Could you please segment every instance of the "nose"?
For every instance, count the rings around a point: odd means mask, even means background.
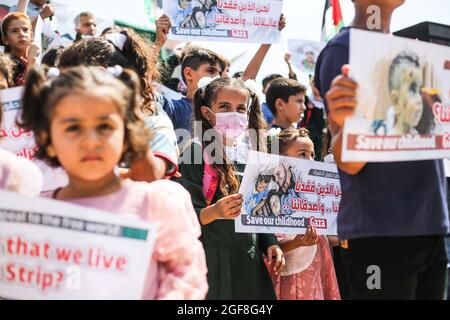
[[[86,149],[94,149],[98,148],[101,144],[101,139],[99,135],[96,131],[97,130],[91,130],[87,132],[86,132],[83,138],[82,142],[82,146]]]
[[[302,103],[300,106],[300,112],[304,112],[306,110],[306,106],[305,103]]]

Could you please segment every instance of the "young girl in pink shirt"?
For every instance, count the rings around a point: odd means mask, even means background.
[[[328,240],[326,236],[318,236],[313,226],[307,230],[306,235],[277,235],[281,247],[285,255],[286,261],[286,266],[279,276],[272,274],[272,279],[278,299],[283,300],[340,300],[340,294]],[[314,146],[312,140],[310,139],[308,130],[291,128],[281,131],[276,138],[279,143],[279,154],[285,156],[308,160],[314,160]]]
[[[155,246],[145,283],[144,299],[203,299],[207,291],[205,255],[199,238],[200,228],[189,195],[180,185],[170,181],[162,180],[151,183],[122,180],[116,174],[114,169],[119,162],[131,160],[147,152],[150,135],[139,115],[137,108],[139,100],[139,80],[133,71],[116,69],[111,73],[96,67],[78,67],[65,70],[59,76],[57,69],[52,69],[50,73],[31,71],[27,80],[24,97],[22,126],[33,132],[39,147],[36,156],[53,166],[63,166],[69,177],[69,185],[46,195],[55,199],[111,212],[111,214],[130,215],[153,223],[158,227]],[[53,75],[49,80],[46,75]]]

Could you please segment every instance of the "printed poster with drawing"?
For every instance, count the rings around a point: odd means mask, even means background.
[[[341,196],[341,192],[338,173],[335,165],[289,157],[279,156],[250,151],[244,175],[239,192],[244,198],[241,215],[235,219],[235,226],[236,232],[245,233],[265,233],[304,234],[311,223],[320,235],[337,235],[337,229],[336,221]]]
[[[16,121],[20,114],[22,106],[22,99],[24,87],[16,87],[14,88],[0,90],[0,100],[3,110],[2,123],[0,123],[0,148],[7,150],[17,155],[34,161],[33,162],[38,166],[42,173],[44,178],[44,182],[43,191],[55,190],[59,187],[65,186],[68,182],[68,178],[64,170],[60,168],[52,168],[43,162],[34,158],[35,153],[37,148],[34,136],[31,132],[27,132],[17,126]]]
[[[319,55],[325,45],[325,43],[318,42],[305,40],[292,39],[288,40],[288,49],[292,55],[292,62],[296,68],[303,72],[313,76],[315,72],[315,66]]]
[[[190,1],[186,0],[163,0],[163,10],[171,19],[172,27],[168,37],[170,39],[188,41],[217,41],[265,43],[278,43],[280,38],[281,32],[277,29],[281,15],[283,0],[277,0],[194,0]]]
[[[71,204],[44,198],[29,198],[15,193],[0,191],[0,298],[12,299],[142,299],[156,234],[156,230],[154,225],[136,218],[121,216]]]
[[[354,116],[346,120],[344,127],[342,159],[346,161],[381,162],[419,160],[445,158],[450,157],[450,51],[449,47],[377,33],[352,29],[350,35],[350,75],[358,84],[357,96],[358,104]]]

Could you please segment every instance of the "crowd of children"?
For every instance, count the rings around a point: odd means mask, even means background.
[[[265,77],[262,84],[267,103],[262,104],[250,79],[255,79],[271,45],[261,45],[246,69],[233,77],[229,76],[230,61],[218,53],[190,44],[165,61],[159,60],[159,52],[164,45],[171,26],[169,16],[163,15],[156,23],[156,40],[152,44],[129,28],[111,27],[97,35],[95,16],[86,11],[75,18],[76,39],[71,46],[52,51],[39,67],[40,48],[33,43],[33,22],[26,13],[12,12],[3,19],[1,29],[5,53],[0,53],[0,90],[24,85],[23,106],[18,125],[34,134],[37,146],[35,156],[51,167],[64,169],[69,183],[42,193],[43,175],[33,162],[0,149],[0,188],[36,197],[40,196],[102,210],[118,215],[131,215],[158,225],[157,239],[145,281],[144,299],[269,299],[298,300],[395,298],[400,299],[443,299],[447,260],[443,237],[448,233],[448,214],[445,176],[441,160],[393,163],[347,163],[341,161],[342,127],[344,119],[354,112],[357,83],[348,77],[349,31],[352,27],[365,29],[365,11],[372,0],[354,0],[356,13],[353,23],[330,41],[319,57],[309,97],[308,88],[298,82],[290,64],[290,55],[284,57],[289,69],[288,79],[276,73]],[[239,191],[249,150],[308,160],[321,160],[332,152],[338,167],[343,194],[338,217],[339,242],[335,237],[320,236],[312,225],[303,235],[244,233],[235,232],[234,220],[245,206],[257,212],[269,195],[264,188],[272,179],[261,173],[255,185],[255,201],[246,203]],[[375,264],[383,269],[383,290],[368,290],[366,267]],[[389,17],[404,0],[377,0],[384,16]],[[180,99],[158,91],[157,81],[178,92]],[[179,1],[178,14],[189,11],[189,1]],[[267,139],[269,129],[279,149],[271,149]],[[383,31],[388,33],[390,18],[383,19]],[[286,22],[282,15],[278,29],[283,30]],[[179,69],[180,79],[173,78],[175,68]]]

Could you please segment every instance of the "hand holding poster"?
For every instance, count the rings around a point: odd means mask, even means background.
[[[92,209],[43,198],[28,198],[15,193],[0,191],[0,297],[11,299],[142,299],[155,238],[155,226],[140,220],[122,217]]]
[[[265,233],[304,234],[311,223],[320,235],[337,235],[336,221],[341,195],[338,172],[335,165],[318,162],[254,152],[250,151],[242,183],[239,192],[244,198],[241,214],[235,221],[236,232],[251,233]]]
[[[191,1],[183,0],[163,0],[163,10],[170,17],[172,25],[171,32],[168,39],[183,40],[233,41],[235,42],[276,43],[280,40],[280,32],[278,29],[282,6],[282,0],[260,0],[256,1],[242,0],[195,0]]]
[[[321,51],[325,45],[324,43],[304,40],[303,40],[291,39],[287,41],[290,53],[291,51],[293,64],[302,72],[306,73],[313,76],[315,71],[315,65],[318,57]]]
[[[371,32],[351,29],[350,40],[350,54],[351,76],[358,84],[357,99],[358,103],[354,116],[346,120],[344,127],[342,161],[388,162],[445,158],[450,156],[450,48],[443,46]]]

